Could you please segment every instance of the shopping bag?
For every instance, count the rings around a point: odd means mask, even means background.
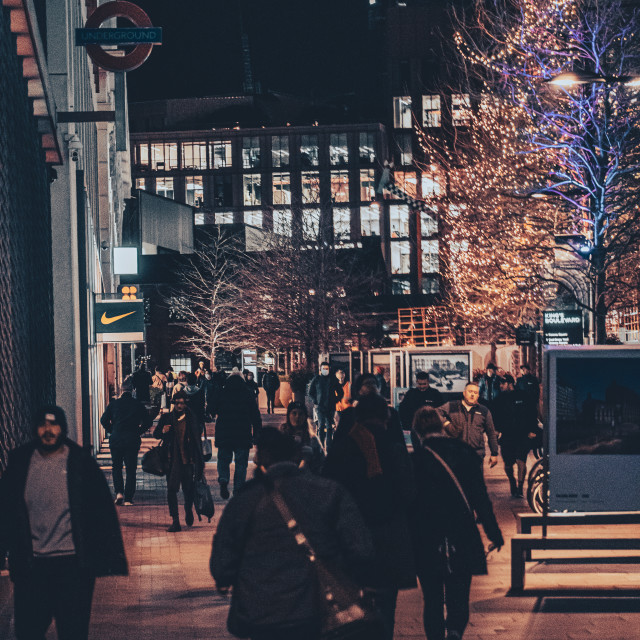
[[[196,481],[195,486],[194,506],[200,522],[203,515],[210,522],[214,514],[215,510],[213,499],[209,488],[204,477]]]
[[[204,463],[210,461],[212,457],[212,447],[211,442],[208,437],[203,437],[201,441],[202,451]]]

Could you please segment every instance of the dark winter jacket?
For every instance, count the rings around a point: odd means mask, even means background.
[[[215,426],[215,446],[219,448],[240,449],[250,449],[262,425],[259,408],[252,393],[241,376],[231,375],[227,380],[216,407],[217,420]]]
[[[180,476],[182,464],[178,442],[175,436],[176,432],[175,426],[178,417],[174,410],[162,415],[153,434],[154,438],[161,439],[166,459],[168,471],[167,476],[167,482],[169,490],[178,490],[180,482]],[[183,445],[188,457],[188,463],[194,465],[194,473],[196,480],[202,476],[204,469],[204,463],[202,451],[200,426],[192,412],[187,408],[185,409],[186,421],[185,433]],[[164,425],[170,425],[170,430],[163,434]]]
[[[491,456],[498,456],[498,443],[491,413],[486,406],[477,403],[469,411],[464,407],[461,400],[447,403],[440,408],[439,412],[443,419],[446,433],[450,436],[461,440],[474,448],[480,457],[484,457],[485,453],[484,435],[486,434],[488,440]]]
[[[345,487],[354,498],[372,535],[376,556],[377,575],[371,577],[371,587],[412,588],[415,584],[415,564],[410,542],[410,534],[407,516],[407,510],[413,498],[414,487],[410,460],[404,442],[400,443],[385,429],[372,426],[368,428],[375,438],[375,445],[382,473],[375,475],[369,473],[367,459],[354,437],[354,427],[350,433],[334,440],[324,463],[323,475],[337,481]]]
[[[500,433],[500,445],[525,446],[529,443],[528,433],[537,433],[537,409],[529,395],[519,390],[505,391],[496,399],[491,412],[496,430]]]
[[[311,382],[309,389],[309,395],[314,403],[320,411],[328,413],[334,411],[337,403],[343,397],[344,393],[342,387],[335,376],[329,375],[325,376],[321,375],[315,375]]]
[[[110,490],[105,478],[91,454],[69,439],[64,439],[69,451],[67,465],[67,477],[73,541],[79,566],[93,576],[127,575],[128,569],[119,523]],[[0,548],[9,551],[9,567],[11,578],[15,583],[25,577],[33,562],[33,552],[30,522],[24,495],[31,458],[36,448],[36,443],[32,442],[15,449],[9,454],[8,465],[0,483]]]
[[[440,461],[422,447],[416,448],[411,455],[414,468],[416,492],[411,518],[418,571],[441,574],[447,570],[443,554],[446,539],[448,544],[450,569],[459,574],[486,574],[487,568],[483,543],[475,522],[475,511],[488,537],[496,545],[501,546],[504,542],[486,489],[480,460],[472,447],[462,442],[445,436],[433,436],[425,439],[424,444],[437,453],[449,466],[463,489],[471,511],[467,507],[456,485]]]
[[[444,403],[444,399],[441,393],[436,389],[429,387],[424,391],[414,388],[409,389],[406,393],[398,408],[403,429],[409,431],[411,430],[414,416],[417,410],[424,406],[439,407]]]
[[[299,464],[303,462],[303,470],[309,471],[320,476],[325,457],[325,452],[317,436],[310,434],[306,424],[299,428],[295,428],[285,422],[280,427],[281,431],[293,437],[297,445],[297,449],[295,462]]]
[[[262,382],[262,386],[268,394],[274,394],[280,386],[280,380],[278,374],[274,371],[268,371],[263,375]]]
[[[136,394],[136,398],[141,401],[146,402],[150,402],[150,392],[149,388],[152,384],[152,377],[149,371],[145,369],[140,369],[133,373],[132,380]]]
[[[534,375],[529,373],[517,378],[515,390],[519,390],[527,394],[530,398],[537,410],[537,408],[540,396],[540,384],[538,378]]]
[[[125,392],[117,399],[112,401],[107,407],[100,420],[106,432],[110,434],[109,441],[109,446],[140,448],[140,436],[151,426],[153,419],[143,404],[132,396],[130,392]]]
[[[393,441],[406,447],[403,429],[400,420],[399,413],[393,408],[389,406],[389,416],[387,420],[387,432]],[[334,440],[348,435],[355,422],[355,407],[350,407],[340,413],[340,417],[338,425],[334,434]]]
[[[485,374],[480,379],[478,383],[479,389],[479,397],[481,402],[491,408],[493,401],[500,395],[500,384],[503,379],[495,374],[490,377]]]
[[[186,385],[184,389],[187,399],[187,406],[191,411],[200,425],[204,425],[205,417],[205,391],[203,387],[199,385]]]
[[[354,572],[369,563],[373,551],[369,534],[352,499],[345,490],[333,481],[300,471],[294,463],[282,462],[271,466],[265,477],[258,476],[237,490],[222,514],[213,542],[210,564],[211,572],[219,588],[233,586],[231,607],[235,616],[245,624],[251,635],[261,629],[271,629],[313,621],[319,617],[318,596],[314,571],[307,557],[297,544],[267,492],[269,483],[275,484],[318,557],[329,565],[350,569]]]
[[[246,380],[246,384],[249,389],[254,396],[256,400],[257,401],[259,397],[259,387],[256,381],[254,380]]]

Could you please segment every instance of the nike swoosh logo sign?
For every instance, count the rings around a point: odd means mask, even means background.
[[[137,311],[133,311],[124,314],[112,317],[111,318],[107,317],[106,312],[102,315],[101,319],[101,323],[105,325],[107,325],[117,321],[136,312]]]

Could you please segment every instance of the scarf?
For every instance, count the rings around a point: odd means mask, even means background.
[[[367,468],[367,478],[370,479],[382,474],[382,468],[380,462],[376,444],[375,437],[371,431],[362,423],[356,422],[348,434],[354,441],[364,456]]]

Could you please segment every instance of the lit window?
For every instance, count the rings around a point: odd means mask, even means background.
[[[451,98],[452,102],[451,112],[452,110],[452,124],[455,126],[462,126],[470,124],[470,111],[471,107],[469,94],[452,94]]]
[[[330,136],[330,148],[329,152],[330,158],[330,163],[333,165],[346,165],[348,161],[348,150],[347,133],[332,133]]]
[[[278,235],[290,237],[292,236],[292,214],[291,210],[273,210],[273,232]]]
[[[429,237],[436,234],[438,230],[438,227],[436,219],[437,215],[437,208],[434,207],[427,211],[420,211],[421,237]]]
[[[243,168],[254,168],[260,166],[260,139],[256,136],[248,137],[243,138]]]
[[[422,174],[421,180],[422,194],[423,198],[438,197],[444,195],[444,187],[445,177],[441,169],[436,165],[432,163]]]
[[[287,136],[272,136],[272,165],[275,167],[288,167],[290,162],[289,157],[289,140]]]
[[[440,95],[423,95],[422,99],[423,103],[423,126],[428,127],[441,127],[441,100]]]
[[[331,202],[349,202],[349,184],[348,171],[332,171],[330,176],[331,180]]]
[[[248,174],[243,176],[243,199],[244,205],[250,206],[259,205],[261,204],[261,178],[260,174]]]
[[[146,190],[146,179],[144,178],[136,178],[135,183],[135,188],[138,189],[142,190]]]
[[[301,137],[300,158],[302,166],[307,167],[318,166],[319,163],[318,136],[314,134],[312,135],[302,135]]]
[[[430,240],[422,240],[422,273],[426,274],[437,273],[439,272],[439,247],[437,238]]]
[[[273,197],[273,204],[276,205],[291,204],[291,196],[290,173],[272,173]]]
[[[314,204],[320,202],[320,178],[318,172],[302,172],[301,176],[302,190],[302,201],[306,204]]]
[[[170,356],[170,365],[173,369],[176,374],[180,371],[192,372],[192,368],[191,359],[187,356],[180,355]]]
[[[489,115],[497,116],[500,110],[501,106],[500,100],[497,96],[487,93],[482,93],[480,100],[480,110],[486,115],[491,114]]]
[[[459,242],[455,241],[450,242],[450,248],[451,254],[457,254],[463,252],[468,252],[469,246],[469,242],[466,240],[464,240]]]
[[[207,170],[207,146],[205,142],[183,142],[181,146],[182,150],[182,168],[189,170],[195,169],[200,170]]]
[[[374,200],[375,196],[375,173],[374,169],[360,169],[360,200],[364,202]]]
[[[391,238],[400,238],[409,237],[409,209],[408,205],[390,205],[390,224]]]
[[[439,281],[437,277],[422,277],[422,293],[427,294],[437,294],[439,291]]]
[[[399,154],[399,165],[411,165],[413,162],[413,156],[411,134],[410,132],[399,132],[394,135]]]
[[[203,205],[203,180],[202,176],[187,176],[185,181],[186,183],[186,203],[192,206],[199,207]]]
[[[400,279],[392,279],[392,293],[395,295],[403,295],[411,293],[410,287],[410,283],[408,280]]]
[[[140,169],[149,169],[149,144],[144,143],[137,145],[136,150],[136,163]]]
[[[394,181],[397,187],[401,189],[405,194],[413,198],[417,197],[417,177],[415,172],[396,171],[394,174]]]
[[[212,168],[216,169],[219,168],[232,167],[232,145],[230,140],[221,140],[219,141],[213,141],[211,144],[210,149],[212,161]]]
[[[194,216],[194,224],[197,225],[204,225],[205,223],[205,217],[204,213],[195,213]]]
[[[393,97],[393,104],[394,128],[412,128],[411,105],[411,96],[403,96],[401,97]]]
[[[226,207],[233,206],[233,179],[231,175],[223,174],[222,175],[218,174],[213,176],[214,197],[213,195],[214,206],[219,207]]]
[[[234,213],[231,211],[227,211],[221,212],[219,211],[215,213],[215,224],[234,224]]]
[[[156,194],[167,198],[174,199],[174,179],[171,177],[166,177],[164,178],[156,178]]]
[[[376,158],[375,147],[375,134],[372,132],[360,132],[359,137],[359,158],[361,163],[374,163]]]
[[[167,143],[160,142],[150,144],[151,158],[151,169],[159,171],[165,171],[178,169],[178,147],[177,143]]]
[[[350,239],[350,210],[347,208],[333,208],[333,223],[334,239],[336,242],[347,241]]]
[[[458,217],[466,211],[466,205],[462,204],[457,205],[453,204],[449,204],[449,212],[450,216],[456,218]]]
[[[368,207],[362,207],[360,212],[361,226],[361,236],[380,236],[380,210],[379,206],[374,204]]]
[[[395,241],[391,243],[391,270],[392,274],[406,274],[410,273],[410,243],[407,241]]]
[[[252,226],[261,228],[263,225],[263,215],[262,211],[244,211],[244,223]]]
[[[303,238],[306,240],[310,240],[314,241],[318,239],[320,226],[320,217],[321,213],[320,209],[304,209],[302,213],[302,226]]]

